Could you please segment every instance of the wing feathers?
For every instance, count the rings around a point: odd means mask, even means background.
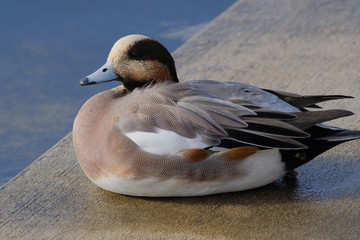
[[[199,90],[185,84],[158,84],[134,90],[131,94],[124,96],[120,107],[118,125],[124,133],[137,131],[156,132],[156,128],[172,131],[184,137],[193,138],[200,135],[203,143],[211,143],[215,147],[231,148],[249,145],[265,148],[294,149],[303,149],[307,146],[292,138],[306,138],[310,136],[304,130],[319,123],[346,116],[352,115],[351,112],[343,110],[309,111],[290,113],[271,110],[243,100],[232,99],[231,101],[226,101],[208,93]],[[318,102],[349,97],[340,95],[318,96],[302,96],[276,91],[275,95],[286,100],[300,108],[313,105]],[[190,156],[198,157],[199,151],[189,152]]]
[[[314,111],[310,111],[294,113],[297,117],[297,119],[288,122],[294,126],[301,129],[306,129],[314,125],[339,118],[353,115],[354,113],[351,112],[346,110],[336,109],[331,109],[333,110]]]
[[[321,108],[318,106],[314,104],[318,103],[323,102],[325,101],[343,99],[348,98],[354,98],[350,96],[340,95],[310,95],[304,96],[292,93],[287,92],[264,89],[264,90],[277,96],[284,101],[298,108],[308,107],[319,108]]]
[[[286,123],[282,121],[271,119],[266,119],[251,117],[246,117],[248,118],[244,118],[244,119],[248,125],[247,129],[245,130],[250,130],[256,132],[257,132],[268,135],[292,137],[293,138],[300,138],[309,137],[310,135],[304,131],[290,124]]]
[[[213,119],[205,111],[198,107],[192,104],[185,102],[180,102],[178,103],[180,116],[184,119],[185,119],[200,127],[204,128],[210,131],[215,134],[222,136],[226,136],[227,134],[225,130]]]
[[[256,146],[266,148],[292,149],[303,149],[308,147],[299,142],[290,138],[264,135],[258,134],[260,133],[243,130],[227,129],[230,137],[228,137],[221,141],[219,147],[230,148],[248,145]]]
[[[208,113],[211,117],[212,118],[221,125],[225,127],[233,127],[238,128],[243,127],[247,127],[248,125],[245,121],[241,119],[236,115],[232,113],[229,111],[223,112],[219,112],[211,110],[209,110]]]

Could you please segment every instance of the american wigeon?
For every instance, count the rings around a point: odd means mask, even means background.
[[[212,81],[208,80],[179,83],[173,59],[165,47],[158,42],[142,35],[130,35],[118,40],[111,50],[106,63],[98,70],[81,81],[80,85],[88,85],[117,80],[121,85],[93,96],[81,108],[74,122],[73,136],[76,155],[85,174],[97,185],[106,190],[127,195],[142,196],[196,196],[244,190],[263,186],[282,177],[295,168],[309,161],[323,152],[343,142],[360,138],[360,131],[329,127],[322,122],[354,114],[345,110],[326,110],[308,111],[312,107],[317,107],[317,102],[350,97],[341,95],[313,96],[305,96],[263,89],[241,83]]]

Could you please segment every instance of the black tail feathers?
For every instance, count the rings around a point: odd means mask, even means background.
[[[280,150],[281,152],[283,161],[286,163],[287,170],[291,170],[300,166],[308,162],[322,153],[342,143],[360,138],[360,130],[350,130],[333,127],[319,124],[311,127],[306,130],[312,137],[301,139],[298,141],[309,147],[307,149],[295,150]]]

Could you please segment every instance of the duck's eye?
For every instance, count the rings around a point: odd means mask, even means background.
[[[133,58],[142,58],[143,57],[143,53],[139,51],[134,50],[130,52],[130,56]]]
[[[102,72],[106,72],[108,69],[107,68],[103,68],[102,71]]]

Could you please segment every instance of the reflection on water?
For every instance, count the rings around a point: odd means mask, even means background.
[[[108,53],[114,42],[120,37],[128,34],[139,33],[147,35],[162,42],[172,51],[232,4],[234,0],[219,1],[215,0],[195,0],[189,1],[179,0],[167,1],[163,0],[149,1],[142,0],[86,1],[26,1],[4,1],[0,3],[0,81],[1,85],[0,90],[0,185],[4,184],[68,133],[72,128],[72,122],[78,110],[85,100],[100,91],[113,87],[117,83],[109,83],[105,85],[97,85],[90,88],[79,88],[78,81],[83,77],[94,71],[105,62]]]

